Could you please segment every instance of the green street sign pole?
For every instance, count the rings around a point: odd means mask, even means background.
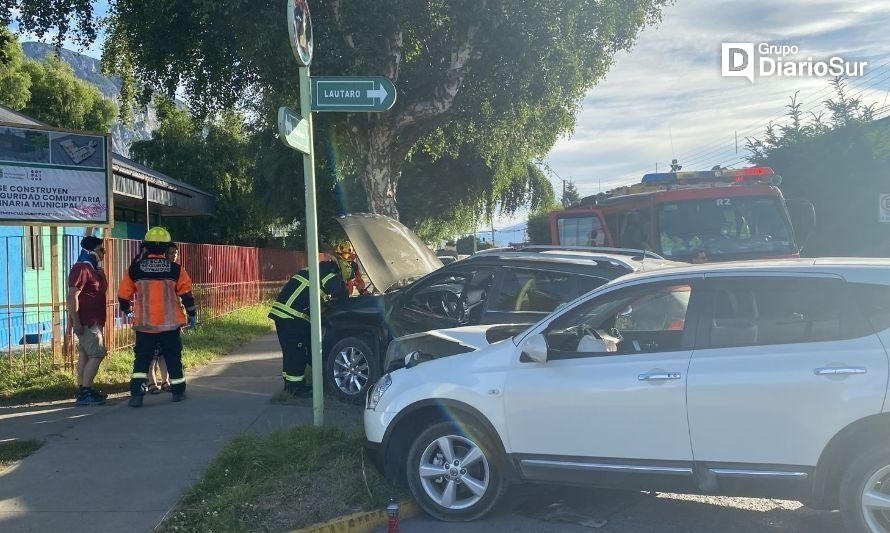
[[[311,358],[314,426],[322,426],[324,422],[323,371],[322,365],[321,340],[321,295],[319,277],[316,187],[314,161],[313,126],[310,95],[310,78],[309,67],[299,67],[300,100],[300,113],[308,123],[309,138],[308,143],[310,150],[303,157],[305,192],[307,257],[309,272],[309,282],[311,338]]]

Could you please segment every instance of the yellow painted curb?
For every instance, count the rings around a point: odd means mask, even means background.
[[[365,533],[377,528],[388,524],[388,517],[386,509],[373,511],[361,512],[295,530],[290,533]],[[399,501],[399,521],[415,516],[421,512],[419,508],[413,500]]]

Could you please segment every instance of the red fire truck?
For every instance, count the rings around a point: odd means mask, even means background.
[[[666,258],[680,261],[701,262],[769,258],[799,257],[800,249],[796,241],[788,206],[792,206],[799,239],[816,223],[811,203],[804,201],[787,204],[778,187],[782,179],[768,167],[752,167],[743,169],[725,169],[706,171],[654,173],[644,175],[641,182],[582,199],[580,206],[551,213],[550,220],[552,244],[564,246],[606,246],[654,251]]]

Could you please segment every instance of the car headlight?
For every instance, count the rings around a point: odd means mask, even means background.
[[[385,374],[374,386],[368,401],[367,408],[371,410],[375,409],[383,395],[393,382],[390,374]]]

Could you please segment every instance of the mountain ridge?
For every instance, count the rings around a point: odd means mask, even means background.
[[[48,54],[58,53],[60,58],[72,67],[76,77],[97,87],[102,94],[120,105],[121,78],[105,76],[101,71],[101,62],[96,59],[66,48],[58,49],[49,43],[33,42],[22,42],[23,53],[31,59],[39,61],[45,59]],[[151,103],[143,108],[136,108],[131,111],[131,126],[125,126],[118,116],[110,127],[113,151],[126,157],[130,157],[130,147],[132,142],[151,139],[159,125],[156,108]]]

